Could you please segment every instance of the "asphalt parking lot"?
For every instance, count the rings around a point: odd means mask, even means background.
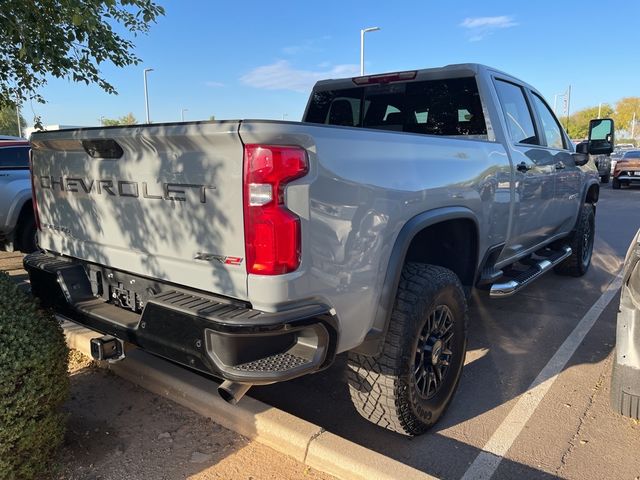
[[[470,313],[469,348],[463,377],[455,398],[443,420],[426,435],[411,439],[385,431],[360,418],[350,403],[344,377],[345,358],[340,358],[332,368],[319,374],[282,384],[251,389],[253,397],[321,426],[327,430],[442,479],[485,478],[493,471],[483,468],[482,461],[493,457],[485,454],[470,468],[478,456],[490,446],[498,445],[507,451],[504,457],[495,458],[493,478],[640,479],[640,424],[617,415],[609,409],[609,389],[617,307],[619,296],[617,291],[584,339],[580,342],[557,378],[542,379],[555,382],[542,394],[530,391],[532,383],[615,278],[633,235],[640,226],[640,187],[615,191],[603,184],[597,209],[597,236],[592,267],[585,277],[577,279],[548,274],[521,293],[509,299],[490,300],[485,292],[475,292]],[[527,406],[527,397],[537,393],[541,402]],[[523,411],[531,415],[528,420],[518,413]]]
[[[640,187],[613,191],[609,185],[603,185],[596,218],[597,236],[592,267],[585,277],[577,279],[548,274],[521,293],[509,299],[489,300],[485,292],[476,292],[471,303],[468,352],[463,377],[456,396],[443,420],[427,434],[411,439],[381,429],[360,418],[350,403],[344,375],[345,359],[341,356],[330,370],[290,382],[251,389],[250,396],[322,427],[326,430],[441,479],[476,478],[513,478],[640,479],[640,423],[615,415],[609,408],[609,390],[618,294],[612,287],[631,239],[640,225]],[[16,281],[26,281],[22,271],[16,270]],[[566,364],[556,360],[564,351]],[[492,455],[498,449],[505,454]]]

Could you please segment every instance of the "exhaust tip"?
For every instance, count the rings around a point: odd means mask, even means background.
[[[218,392],[222,399],[228,403],[232,405],[236,405],[252,386],[251,384],[247,384],[228,381],[224,381],[218,388]]]

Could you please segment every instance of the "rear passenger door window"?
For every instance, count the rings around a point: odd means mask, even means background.
[[[496,79],[495,84],[498,95],[503,111],[511,139],[515,143],[534,145],[540,144],[535,128],[533,118],[523,91],[521,87],[506,81]]]
[[[4,147],[0,148],[0,169],[25,169],[29,167],[29,147]]]
[[[533,93],[532,95],[534,107],[537,112],[541,122],[544,136],[548,147],[558,149],[566,149],[564,138],[561,128],[557,120],[547,105],[537,94]]]

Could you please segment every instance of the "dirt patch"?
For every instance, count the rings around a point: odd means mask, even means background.
[[[70,358],[71,397],[64,407],[69,415],[67,436],[58,461],[59,468],[55,478],[84,480],[157,479],[191,479],[198,480],[221,479],[328,479],[332,477],[313,470],[294,460],[267,447],[247,439],[179,405],[150,393],[104,370],[79,352],[71,351]]]

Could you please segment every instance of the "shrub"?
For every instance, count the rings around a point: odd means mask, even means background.
[[[54,455],[63,441],[65,426],[65,416],[60,408],[68,395],[67,357],[68,353],[61,327],[53,315],[40,310],[33,299],[18,288],[7,274],[0,272],[0,480],[41,478],[46,476]]]

